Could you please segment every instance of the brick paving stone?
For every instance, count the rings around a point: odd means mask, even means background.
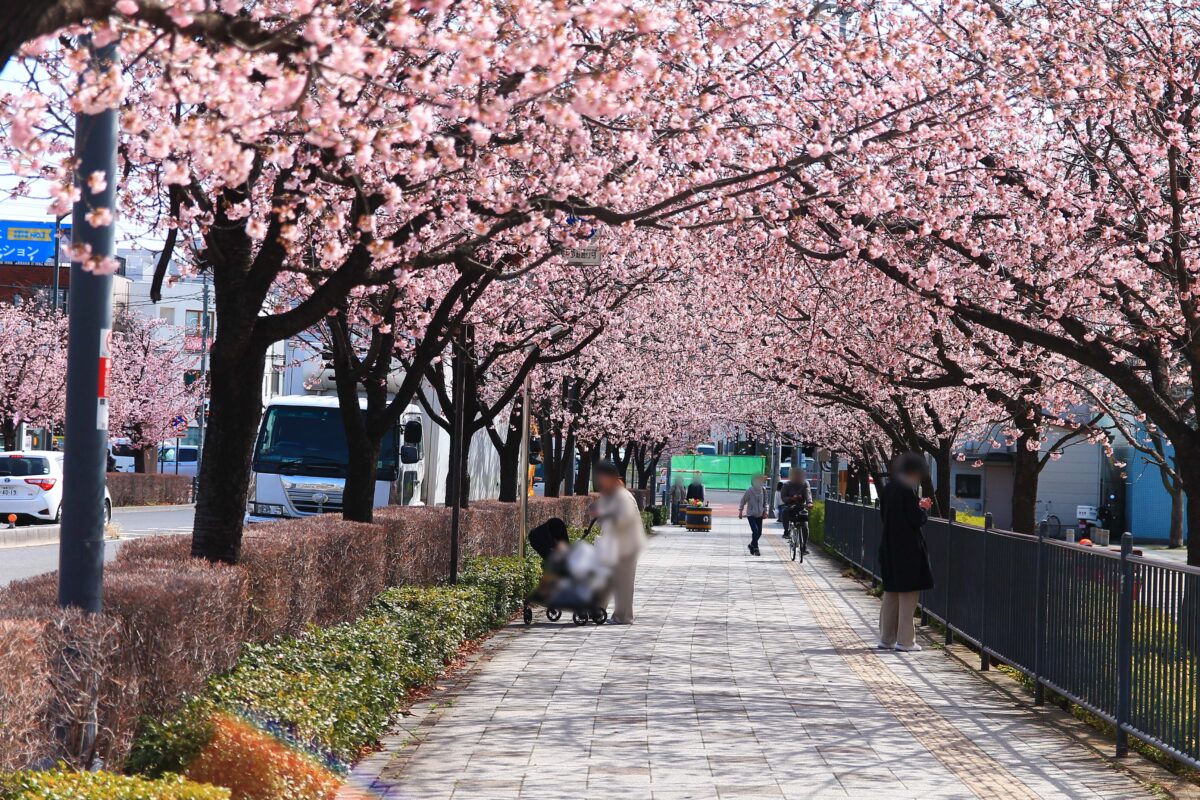
[[[745,553],[745,523],[717,518],[711,535],[671,530],[653,537],[638,569],[637,624],[625,627],[549,623],[539,614],[534,626],[511,625],[487,643],[479,660],[384,743],[385,749],[356,768],[351,783],[379,798],[556,800],[568,798],[639,800],[779,800],[1017,798],[1134,798],[1154,796],[1146,788],[1000,694],[937,649],[907,655],[870,650],[878,604],[831,561],[816,555],[799,566],[787,560],[776,530],[768,528],[761,558]]]

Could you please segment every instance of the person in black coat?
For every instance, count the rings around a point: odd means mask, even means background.
[[[697,472],[692,481],[687,488],[686,493],[686,498],[688,501],[697,500],[703,503],[705,500],[705,492],[700,473]]]
[[[883,592],[878,648],[912,652],[922,650],[915,642],[914,614],[921,591],[931,589],[934,582],[922,528],[928,518],[929,498],[922,499],[917,496],[927,469],[924,459],[919,454],[909,453],[898,457],[893,465],[892,476],[879,495],[879,502],[882,524],[880,563]]]

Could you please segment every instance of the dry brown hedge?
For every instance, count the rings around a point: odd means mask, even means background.
[[[162,716],[180,705],[187,693],[198,691],[209,676],[232,668],[243,643],[299,633],[309,624],[328,625],[356,618],[387,585],[434,583],[449,574],[450,508],[390,507],[377,510],[374,524],[351,523],[329,515],[247,527],[238,566],[213,565],[190,558],[190,536],[156,536],[126,542],[105,572],[104,614],[90,615],[57,609],[57,573],[15,582],[0,590],[0,769],[18,768],[49,758],[87,767],[100,758],[110,770],[121,767],[141,715]],[[517,505],[482,500],[462,513],[462,556],[516,554],[519,531]],[[586,524],[587,497],[529,499],[531,526],[557,515],[570,525]],[[66,747],[53,733],[52,720],[66,721]],[[93,718],[96,736],[85,735]]]
[[[127,506],[173,505],[190,503],[192,499],[192,479],[188,476],[168,474],[122,473],[113,472],[106,475],[108,488],[114,507]]]

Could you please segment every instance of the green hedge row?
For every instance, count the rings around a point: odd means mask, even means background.
[[[507,622],[536,582],[540,569],[535,559],[475,558],[466,563],[457,586],[401,587],[385,590],[359,620],[247,647],[234,670],[210,680],[205,691],[168,719],[143,723],[126,768],[153,777],[176,773],[225,786],[237,786],[251,767],[213,749],[230,749],[224,740],[237,737],[222,728],[222,720],[236,719],[308,756],[314,772],[307,783],[262,767],[263,747],[253,754],[260,775],[252,789],[236,789],[233,797],[275,797],[298,800],[324,796],[329,779],[316,773],[321,768],[335,775],[341,774],[386,731],[411,690],[431,682],[464,644]]]
[[[0,775],[0,800],[228,800],[231,794],[227,789],[193,783],[173,774],[157,780],[150,780],[101,772],[89,773],[66,769],[55,770],[22,772]]]
[[[649,511],[652,517],[652,525],[657,526],[666,525],[669,521],[669,507],[661,505],[657,505],[650,508]]]
[[[809,528],[810,538],[810,542],[819,545],[824,544],[825,529],[825,505],[824,501],[815,501],[810,511]]]

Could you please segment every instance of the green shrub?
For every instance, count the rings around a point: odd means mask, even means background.
[[[652,516],[652,521],[654,526],[666,525],[669,520],[669,507],[661,505],[654,505],[649,510]]]
[[[540,570],[531,574],[529,561],[524,562],[518,557],[469,558],[459,576],[460,584],[478,587],[487,591],[492,596],[493,610],[491,624],[497,626],[505,624],[515,611],[521,608],[525,597],[534,590]]]
[[[640,512],[644,529],[647,535],[651,534],[654,523],[654,516],[652,512],[648,510]]]
[[[247,647],[234,670],[210,680],[206,691],[166,721],[145,721],[129,761],[129,768],[150,775],[184,771],[212,740],[214,713],[228,712],[304,750],[319,755],[335,769],[343,769],[383,734],[411,689],[432,681],[466,642],[506,623],[535,584],[541,570],[536,558],[495,557],[470,559],[463,569],[458,586],[400,587],[384,591],[359,620],[328,628],[310,628],[304,635]]]
[[[156,780],[125,776],[102,772],[79,772],[63,769],[47,771],[29,771],[0,775],[0,800],[228,800],[230,794],[227,789],[189,782],[177,775],[168,775]]]
[[[579,540],[583,540],[591,543],[600,535],[600,527],[598,523],[589,527],[568,527],[568,534],[571,542],[573,543]]]
[[[815,501],[810,511],[809,526],[810,542],[820,545],[824,543],[825,506],[824,501]]]

